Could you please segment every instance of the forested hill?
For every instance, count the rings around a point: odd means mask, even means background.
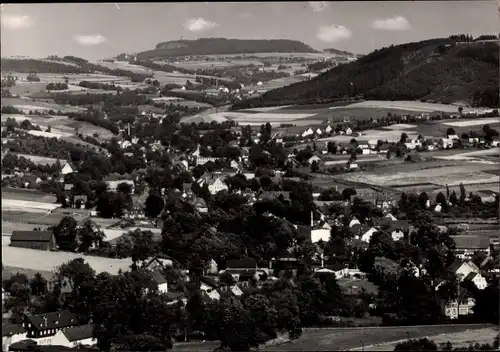
[[[459,43],[451,39],[434,39],[420,42],[411,43],[379,49],[351,63],[336,67],[311,80],[269,91],[259,97],[241,101],[234,105],[232,109],[294,104],[309,104],[333,102],[350,97],[378,100],[421,100],[448,103],[459,101],[466,101],[475,106],[497,107],[499,100],[498,86],[499,76],[499,52],[498,43],[491,42],[487,43]]]
[[[196,40],[183,40],[163,42],[158,44],[155,49],[137,54],[138,59],[142,60],[154,58],[162,58],[189,55],[209,55],[265,53],[275,52],[280,53],[317,53],[318,51],[307,45],[299,41],[282,39],[264,40],[229,39],[223,38],[201,38]]]

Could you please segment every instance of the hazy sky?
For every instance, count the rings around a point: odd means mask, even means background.
[[[114,56],[123,52],[139,52],[154,48],[157,43],[168,40],[193,39],[202,37],[255,38],[269,39],[279,38],[300,40],[319,50],[330,47],[365,54],[378,47],[445,36],[456,33],[485,34],[497,34],[499,30],[498,1],[468,1],[364,2],[360,1],[344,2],[315,2],[179,3],[36,4],[2,4],[1,56],[21,55],[35,57],[44,57],[48,55],[73,55],[93,60]]]

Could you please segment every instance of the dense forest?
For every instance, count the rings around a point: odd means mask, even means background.
[[[380,100],[419,100],[433,102],[451,103],[457,101],[465,101],[474,106],[483,106],[494,107],[498,106],[499,54],[497,43],[470,43],[466,45],[457,45],[455,39],[433,39],[424,41],[382,48],[351,63],[334,68],[311,80],[294,84],[267,92],[261,96],[239,102],[233,106],[234,109],[293,104],[309,104],[333,102],[351,97]]]
[[[163,58],[176,56],[197,55],[208,55],[260,53],[269,53],[273,52],[284,53],[316,53],[317,51],[305,44],[299,41],[282,39],[264,40],[249,40],[237,39],[215,38],[201,38],[196,40],[184,40],[163,42],[158,44],[155,49],[139,53],[136,57],[140,60],[145,60],[153,58]]]

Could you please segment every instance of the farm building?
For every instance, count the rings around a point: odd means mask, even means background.
[[[490,243],[489,238],[479,235],[465,235],[461,236],[455,236],[454,239],[456,244],[455,249],[455,253],[459,259],[470,259],[476,251],[484,253],[488,255],[490,254]]]
[[[15,247],[28,248],[33,249],[44,250],[48,251],[51,250],[56,249],[56,244],[54,234],[50,231],[13,231],[11,238],[10,246]]]
[[[79,326],[74,326],[68,327],[58,331],[52,339],[52,345],[63,346],[73,348],[79,345],[94,345],[97,341],[92,337],[93,329],[93,325],[83,325]]]

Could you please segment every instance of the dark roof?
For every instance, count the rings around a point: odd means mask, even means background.
[[[82,325],[70,327],[66,328],[62,330],[63,333],[70,342],[78,341],[83,339],[92,338],[93,334],[93,325],[88,324],[90,325]]]
[[[10,336],[23,333],[25,332],[25,330],[21,325],[9,323],[3,323],[2,326],[2,336]]]
[[[32,323],[33,327],[39,330],[53,329],[74,326],[78,324],[75,316],[68,310],[63,310],[61,311],[35,315],[26,315],[26,318]]]
[[[464,278],[464,282],[465,281],[473,280],[476,275],[477,275],[479,274],[475,272],[471,272]]]
[[[228,269],[231,268],[251,268],[253,269],[257,267],[257,262],[253,259],[236,259],[234,260],[227,260],[226,262],[226,266]]]
[[[447,271],[455,273],[465,262],[457,259],[447,268]]]
[[[238,280],[239,282],[244,281],[252,280],[254,277],[256,273],[256,270],[246,270],[242,272],[240,272]]]
[[[453,238],[456,244],[455,249],[485,249],[489,247],[489,238],[482,236],[476,235],[460,235]]]
[[[218,282],[213,278],[205,276],[204,276],[200,278],[200,281],[204,283],[209,286],[216,288],[220,286]]]
[[[157,285],[160,285],[168,282],[166,278],[163,276],[159,270],[155,270],[151,272],[152,279],[153,278]]]
[[[180,292],[167,292],[169,293],[165,293],[166,297],[168,301],[176,301],[186,297],[184,293]]]
[[[9,350],[12,351],[27,351],[31,350],[34,346],[37,346],[37,342],[31,339],[25,339],[12,344],[9,346]]]
[[[11,242],[14,241],[21,241],[42,242],[50,242],[52,238],[53,234],[51,231],[20,231],[14,230],[11,236]]]

